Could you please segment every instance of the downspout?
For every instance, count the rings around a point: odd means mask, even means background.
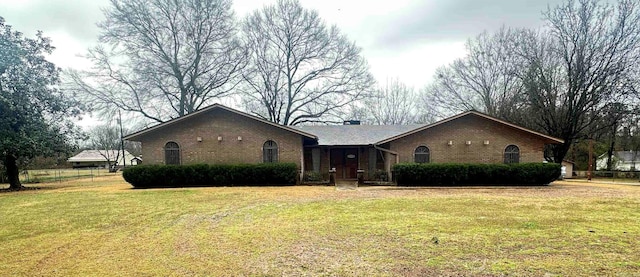
[[[301,162],[300,167],[300,173],[299,177],[298,184],[303,184],[304,180],[305,171],[304,164],[305,163],[304,156],[304,137],[301,137],[301,148],[300,146],[301,151],[300,162]]]

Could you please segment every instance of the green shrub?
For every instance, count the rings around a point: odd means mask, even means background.
[[[184,165],[143,165],[126,168],[123,172],[124,179],[136,188],[188,187],[215,186],[231,186],[252,185],[256,186],[267,185],[292,185],[296,183],[296,179],[298,172],[297,166],[292,163],[274,163],[272,164],[249,164],[227,165],[210,165],[206,164]]]
[[[390,180],[388,180],[388,175],[386,171],[377,169],[379,170],[376,170],[373,175],[373,180],[386,182]]]
[[[322,173],[318,172],[310,171],[312,172],[306,172],[305,171],[303,180],[307,182],[318,182],[323,181],[323,178]]]
[[[429,163],[423,164],[411,163],[395,165],[393,169],[398,185],[535,185],[548,184],[560,176],[561,168],[561,164],[547,163],[496,164],[433,164]]]

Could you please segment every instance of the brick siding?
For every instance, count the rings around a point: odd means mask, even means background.
[[[138,139],[142,144],[142,155],[145,164],[164,164],[164,145],[170,141],[176,142],[180,147],[181,164],[207,163],[214,164],[263,163],[262,148],[266,140],[274,140],[278,146],[278,156],[279,162],[290,162],[301,166],[302,144],[302,136],[232,112],[221,109],[214,109],[208,112],[200,114],[186,120],[166,126],[161,129],[143,135]],[[198,142],[197,137],[202,137],[202,141]],[[218,136],[222,137],[222,141],[218,141]],[[243,140],[238,140],[239,136]]]
[[[423,145],[428,147],[430,151],[430,162],[437,163],[504,163],[504,151],[507,146],[512,144],[518,146],[520,150],[520,162],[542,162],[544,158],[544,148],[545,140],[530,133],[474,115],[469,115],[390,142],[390,150],[399,152],[399,162],[413,162],[413,153],[417,147]],[[490,143],[487,145],[483,144],[486,139]],[[448,141],[452,141],[453,145],[448,145]],[[471,141],[470,146],[465,143]]]
[[[301,135],[222,109],[214,109],[209,111],[139,136],[137,140],[142,142],[142,155],[145,164],[164,164],[164,145],[170,141],[179,143],[181,164],[207,163],[212,164],[263,163],[262,148],[265,141],[272,140],[278,144],[279,162],[292,162],[302,168],[303,139]],[[419,146],[427,146],[430,151],[430,163],[503,163],[504,151],[509,144],[518,145],[520,152],[520,162],[542,162],[544,145],[548,140],[525,131],[487,119],[477,115],[470,114],[416,133],[392,141],[379,146],[399,153],[399,162],[414,162],[413,152]],[[320,147],[320,171],[327,180],[330,163],[329,156],[330,148],[342,148],[338,147]],[[369,164],[369,146],[357,147],[359,160],[359,168],[371,171]],[[307,171],[311,171],[310,157],[307,157]],[[373,178],[373,172],[366,172],[366,177]],[[377,164],[375,168],[384,170],[383,164]],[[218,137],[222,137],[222,141],[218,141]],[[395,155],[391,163],[395,163]],[[197,141],[200,136],[203,141]]]

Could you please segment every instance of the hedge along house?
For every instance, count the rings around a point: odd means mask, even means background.
[[[504,163],[543,162],[544,144],[559,144],[563,141],[475,111],[470,111],[427,125],[360,125],[348,120],[344,125],[322,126],[284,126],[217,104],[129,135],[124,139],[142,142],[142,156],[147,164],[191,164],[198,163],[223,164],[284,162],[295,163],[303,176],[305,172],[318,172],[327,181],[330,168],[336,168],[336,179],[356,179],[358,169],[364,170],[365,179],[374,179],[382,172],[390,177],[393,164],[406,162],[433,163]]]

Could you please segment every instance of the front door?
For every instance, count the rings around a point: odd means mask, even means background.
[[[336,179],[357,179],[358,159],[358,148],[340,148],[338,149],[331,149],[330,156],[331,154],[331,167],[336,169]]]
[[[358,149],[345,149],[345,156],[344,154],[345,162],[344,166],[345,170],[345,179],[356,179],[357,177],[358,161]]]

